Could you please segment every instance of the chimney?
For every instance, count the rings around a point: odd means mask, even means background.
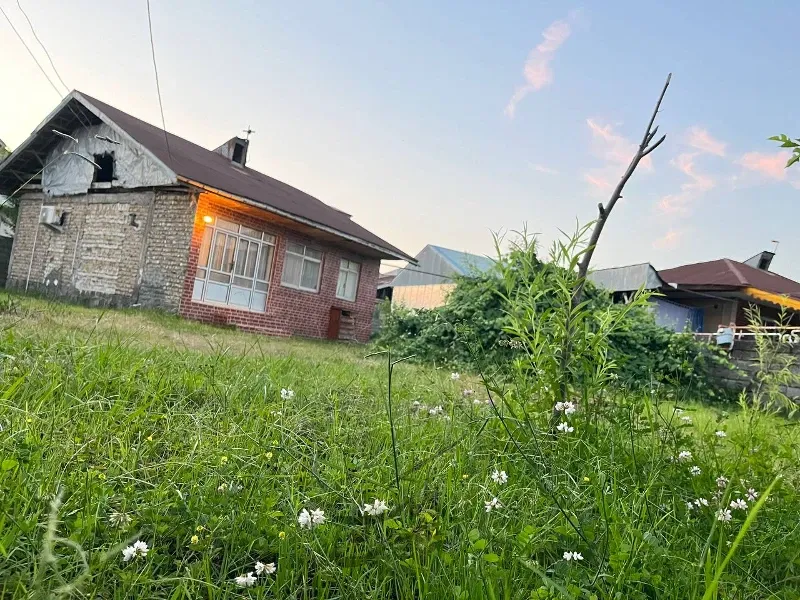
[[[763,251],[745,260],[744,264],[754,267],[761,270],[768,271],[775,253],[768,251]]]
[[[221,154],[237,165],[244,167],[246,163],[247,152],[249,144],[249,140],[237,136],[232,138],[214,150],[214,152]]]

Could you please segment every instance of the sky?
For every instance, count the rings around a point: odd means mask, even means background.
[[[538,235],[544,251],[560,234],[597,217],[597,203],[607,199],[640,140],[668,72],[674,74],[657,121],[667,140],[640,165],[608,221],[595,253],[594,268],[649,262],[659,269],[724,257],[743,260],[780,242],[771,269],[800,281],[800,235],[796,216],[800,207],[800,166],[783,170],[788,154],[766,138],[779,133],[800,136],[794,36],[779,33],[799,18],[795,2],[628,2],[571,4],[566,2],[279,2],[151,0],[152,26],[167,130],[211,149],[250,126],[253,130],[247,164],[353,215],[354,220],[413,256],[428,243],[480,254],[494,254],[493,234],[513,235],[524,228]],[[156,125],[161,122],[150,44],[145,0],[87,1],[20,0],[68,89],[78,89]],[[61,92],[57,94],[0,14],[0,138],[12,148],[22,142],[56,105],[64,91],[15,0],[0,0],[1,6]]]

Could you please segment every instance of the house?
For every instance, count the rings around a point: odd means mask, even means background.
[[[0,166],[0,193],[8,195],[33,176],[32,182],[15,195],[19,208],[8,280],[9,287],[35,291],[48,287],[67,299],[88,299],[94,304],[159,308],[190,318],[269,334],[368,340],[380,262],[384,259],[414,260],[407,254],[354,222],[349,215],[299,190],[246,166],[249,140],[235,137],[211,151],[145,122],[78,91],[71,92]]]
[[[589,276],[590,281],[610,291],[615,301],[621,301],[640,288],[660,294],[651,298],[657,323],[677,331],[688,329],[695,332],[714,333],[719,327],[734,324],[738,326],[748,326],[747,308],[756,305],[763,320],[768,323],[776,323],[783,310],[792,323],[800,323],[800,283],[784,277],[769,270],[775,253],[764,251],[742,262],[729,259],[722,259],[686,265],[659,271],[647,263],[594,271]]]
[[[396,275],[389,281],[383,280],[378,287],[378,296],[382,298],[391,298],[392,302],[404,305],[409,308],[434,308],[445,304],[447,296],[455,286],[454,277],[483,273],[493,268],[494,262],[491,258],[427,244],[415,257],[415,263],[397,270]]]

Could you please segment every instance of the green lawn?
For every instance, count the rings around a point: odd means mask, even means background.
[[[738,407],[709,408],[675,401],[680,392],[658,390],[651,398],[610,389],[586,401],[568,421],[575,431],[563,434],[548,430],[553,398],[515,398],[511,389],[491,407],[476,375],[452,379],[450,370],[403,362],[394,367],[392,393],[396,454],[388,415],[386,356],[365,357],[373,348],[335,343],[261,337],[192,323],[155,313],[87,309],[0,294],[0,426],[0,598],[284,598],[355,599],[702,598],[731,547],[736,551],[721,576],[718,598],[800,598],[800,472],[798,468],[800,438],[793,423]],[[234,579],[255,570],[256,562],[275,564],[275,572],[256,575],[253,587],[240,587]],[[746,491],[753,488],[761,499],[777,473],[784,475],[757,515]],[[304,509],[324,511],[324,522],[301,528],[298,518]],[[148,553],[125,562],[123,550],[138,540],[147,543]],[[718,521],[717,511],[740,497],[748,508],[731,509],[731,521]],[[363,514],[364,503],[384,500],[390,509],[382,515]],[[756,518],[739,544],[733,542],[749,514]],[[511,410],[523,405],[531,421],[516,419]],[[505,484],[492,479],[495,470],[507,472]],[[702,498],[710,504],[687,509],[687,503]]]

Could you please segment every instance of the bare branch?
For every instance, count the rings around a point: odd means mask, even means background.
[[[658,141],[648,148],[642,153],[642,158],[646,156],[658,147],[666,138],[666,134],[665,133]]]
[[[646,144],[644,145],[649,145],[649,144],[655,136],[657,133],[659,126],[656,126],[648,135],[646,140]]]
[[[647,145],[645,141],[650,133],[660,108],[662,102],[666,92],[671,80],[671,73],[669,73],[666,79],[665,83],[658,100],[643,137],[643,141],[640,147],[643,150]]]

